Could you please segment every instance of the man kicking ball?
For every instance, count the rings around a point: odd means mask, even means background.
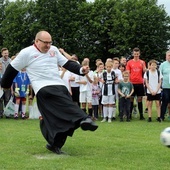
[[[47,149],[57,154],[62,154],[61,148],[62,148],[66,140],[67,136],[73,136],[74,130],[80,127],[85,130],[95,131],[98,127],[87,114],[82,111],[72,100],[71,96],[64,84],[63,80],[60,78],[58,66],[61,66],[74,73],[81,75],[87,74],[89,69],[88,66],[81,67],[77,62],[66,59],[59,51],[58,48],[52,45],[52,38],[50,34],[46,31],[39,31],[36,35],[34,44],[21,50],[15,59],[10,63],[5,72],[3,76],[1,86],[5,90],[10,88],[14,78],[21,69],[25,68],[30,80],[37,99],[37,105],[43,119],[40,122],[40,128],[42,133],[44,137],[48,143],[46,146]]]

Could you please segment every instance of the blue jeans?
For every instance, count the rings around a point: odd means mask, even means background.
[[[164,118],[166,111],[168,103],[170,103],[170,89],[163,89],[162,93],[162,97],[161,110],[161,119],[164,120]]]
[[[127,120],[131,119],[130,118],[130,106],[131,102],[130,104],[130,98],[121,97],[120,99],[119,97],[119,103],[120,115],[120,119],[123,119],[124,111],[126,115],[127,116]]]

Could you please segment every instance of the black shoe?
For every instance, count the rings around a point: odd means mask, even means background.
[[[57,147],[54,147],[49,144],[47,144],[46,147],[48,150],[60,155],[61,154],[65,154],[62,150],[61,152],[61,148]]]
[[[152,120],[150,116],[148,119],[148,122],[152,122]]]
[[[123,119],[120,119],[120,122],[123,122]]]
[[[6,116],[6,119],[10,119],[11,117],[10,116]]]
[[[146,119],[142,116],[140,116],[140,120],[144,120]]]
[[[112,117],[112,121],[115,121],[117,119],[114,117]]]
[[[144,112],[144,113],[148,113],[148,108],[146,108]]]
[[[3,115],[0,115],[0,119],[4,118],[3,117]]]
[[[87,131],[85,130],[95,131],[98,127],[98,125],[97,125],[93,122],[91,118],[86,118],[86,119],[80,122],[80,125],[83,131],[84,130]]]
[[[159,116],[156,120],[159,122],[161,122],[161,120]]]
[[[130,122],[130,119],[127,119],[126,122]]]

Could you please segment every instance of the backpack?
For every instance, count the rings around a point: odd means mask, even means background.
[[[158,80],[158,84],[159,82],[160,76],[160,72],[157,68],[156,70],[157,70]],[[146,72],[148,83],[149,81],[149,70],[147,70]]]

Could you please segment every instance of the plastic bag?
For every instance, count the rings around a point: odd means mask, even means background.
[[[4,115],[7,116],[13,116],[15,113],[15,103],[13,102],[13,98],[12,96],[4,109]]]
[[[39,119],[39,118],[41,115],[38,109],[36,101],[33,105],[33,106],[29,114],[29,119]]]

